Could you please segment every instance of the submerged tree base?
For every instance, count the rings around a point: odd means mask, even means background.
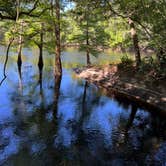
[[[124,97],[137,103],[145,106],[148,107],[154,108],[165,112],[166,110],[166,88],[164,84],[165,80],[157,80],[159,81],[154,80],[147,75],[147,76],[143,74],[136,72],[137,71],[130,67],[124,68],[119,68],[118,66],[112,65],[113,66],[95,67],[97,66],[86,67],[82,69],[75,69],[76,74],[77,73],[78,78],[83,78],[92,83],[93,83],[99,87],[104,88],[107,95],[112,95]]]

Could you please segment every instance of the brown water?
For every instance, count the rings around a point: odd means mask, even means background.
[[[52,166],[56,165],[77,166],[100,166],[143,165],[166,165],[166,119],[151,111],[140,108],[135,104],[118,98],[110,98],[104,95],[97,87],[82,80],[76,79],[74,74],[72,68],[77,66],[84,65],[85,59],[84,54],[75,50],[63,52],[63,66],[64,66],[62,79],[53,77],[53,57],[46,52],[44,54],[44,60],[45,66],[43,71],[42,82],[39,81],[39,72],[37,66],[37,61],[38,53],[36,50],[24,49],[23,56],[24,61],[22,69],[22,80],[19,79],[16,63],[16,56],[12,52],[9,61],[7,73],[8,77],[0,88],[0,165],[7,166]],[[4,56],[0,56],[0,78],[2,78],[2,69]],[[99,58],[101,59],[108,58],[107,55]],[[99,61],[94,59],[96,63]]]

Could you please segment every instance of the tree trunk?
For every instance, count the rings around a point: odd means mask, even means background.
[[[19,77],[19,86],[20,94],[24,93],[23,92],[22,77],[22,73],[21,69],[22,65],[22,35],[20,34],[19,40],[18,53],[17,62]],[[22,34],[22,29],[21,32]],[[20,23],[22,24],[22,22]],[[24,25],[20,25],[22,26]]]
[[[40,38],[39,51],[39,55],[38,66],[40,71],[42,71],[44,63],[43,62],[43,23],[41,23],[41,29],[40,34]]]
[[[131,35],[133,42],[135,54],[136,66],[138,68],[141,62],[141,58],[139,44],[138,38],[135,27],[134,23],[129,17],[128,21],[131,29]]]
[[[56,45],[55,50],[55,75],[61,75],[62,73],[61,56],[60,58],[61,54],[61,47],[60,32],[60,2],[61,1],[57,0],[55,2],[56,8],[55,6],[56,13],[56,17],[55,32]]]
[[[14,40],[14,38],[12,38],[9,43],[7,47],[6,56],[3,69],[3,74],[4,78],[0,81],[0,86],[1,86],[3,82],[6,78],[7,77],[6,74],[6,69],[9,56],[9,51],[12,44]]]
[[[21,28],[20,35],[19,34],[18,48],[18,52],[17,63],[19,72],[21,73],[22,59],[22,43],[23,41],[22,36],[23,28],[23,24],[22,20],[20,24]]]
[[[87,58],[87,65],[89,66],[91,64],[90,59],[90,55],[89,50],[88,46],[89,48],[89,42],[87,38],[87,52],[86,50]]]
[[[39,59],[38,63],[39,73],[39,81],[40,89],[40,93],[42,90],[42,79],[43,65],[43,46],[41,45],[39,45]]]
[[[39,47],[39,57],[38,64],[39,70],[42,70],[44,65],[43,60],[43,46],[41,44]]]
[[[89,49],[88,51],[87,49],[87,65],[89,66],[91,64],[90,59]]]
[[[90,59],[89,45],[89,19],[88,21],[89,17],[88,19],[88,13],[89,7],[87,7],[86,16],[86,47],[87,61],[87,65],[90,65],[91,64]]]

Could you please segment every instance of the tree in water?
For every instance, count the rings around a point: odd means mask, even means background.
[[[10,0],[8,1],[0,1],[1,8],[0,9],[0,19],[5,21],[7,20],[14,21],[14,26],[10,32],[11,34],[9,41],[9,43],[7,47],[6,55],[3,72],[4,74],[4,78],[1,80],[0,85],[1,85],[6,78],[6,70],[8,59],[10,48],[15,39],[17,34],[19,34],[18,47],[18,57],[17,59],[18,69],[20,77],[21,77],[21,69],[22,61],[21,57],[22,45],[23,41],[22,40],[22,35],[19,31],[18,33],[18,29],[17,25],[19,21],[19,18],[24,15],[29,16],[35,16],[32,14],[35,9],[36,9],[39,2],[39,0],[36,0],[34,3],[32,2],[22,1],[22,2],[25,6],[20,8],[20,0],[14,0],[16,1]],[[27,10],[26,5],[27,3],[33,3],[33,4],[32,7]],[[20,25],[21,29],[21,33],[23,29],[23,26],[22,21]]]
[[[40,28],[38,29],[37,27],[36,32],[39,33],[39,38],[36,38],[36,40],[34,40],[34,43],[38,46],[39,50],[38,66],[39,70],[39,83],[41,87],[42,85],[42,75],[44,63],[43,60],[43,52],[44,38],[44,23],[42,22],[38,23],[40,24]]]
[[[97,56],[97,55],[102,49],[100,48],[104,48],[108,44],[107,41],[109,37],[107,33],[105,31],[105,26],[104,24],[105,18],[103,14],[103,10],[95,1],[93,2],[89,0],[84,0],[86,1],[75,1],[76,5],[74,9],[72,9],[72,12],[73,16],[78,24],[77,23],[79,30],[80,28],[80,33],[74,36],[73,39],[75,42],[79,43],[81,52],[82,51],[85,51],[86,53],[86,61],[87,65],[90,65],[91,63],[90,55]]]
[[[23,38],[22,34],[23,30],[23,21],[21,21],[20,24],[20,28],[21,28],[19,32],[17,33],[19,33],[18,40],[18,50],[17,63],[18,69],[21,74],[22,59],[22,50]]]
[[[111,2],[109,0],[105,0],[108,6],[108,10],[109,10],[116,16],[120,17],[124,19],[128,22],[130,28],[131,38],[133,42],[133,46],[135,54],[135,60],[137,69],[140,65],[141,61],[141,57],[139,43],[137,32],[135,25],[136,20],[137,16],[137,10],[138,8],[137,3],[129,2],[125,0],[124,1],[116,0],[115,0]],[[137,22],[138,24],[138,21]]]
[[[43,41],[44,29],[44,25],[45,24],[41,23],[40,37],[40,43],[38,44],[39,50],[39,56],[38,65],[40,72],[42,70],[44,65],[43,60]]]
[[[56,44],[55,49],[55,75],[60,75],[62,74],[62,70],[61,57],[61,45],[60,30],[60,0],[55,0],[55,15],[56,19],[55,28],[55,40]]]
[[[60,93],[60,89],[62,77],[61,75],[56,75],[55,78],[54,95],[54,97],[53,110],[54,120],[56,120],[58,108],[58,104]]]
[[[134,22],[133,21],[131,18],[128,18],[128,22],[130,26],[131,30],[130,33],[131,31],[131,35],[133,42],[134,49],[135,53],[136,67],[138,68],[140,66],[141,60],[140,50],[138,42],[138,38]]]

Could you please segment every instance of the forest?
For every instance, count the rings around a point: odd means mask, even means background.
[[[0,0],[0,101],[0,165],[26,165],[68,165],[78,166],[83,165],[118,165],[166,165],[166,54],[166,0],[160,0]]]

